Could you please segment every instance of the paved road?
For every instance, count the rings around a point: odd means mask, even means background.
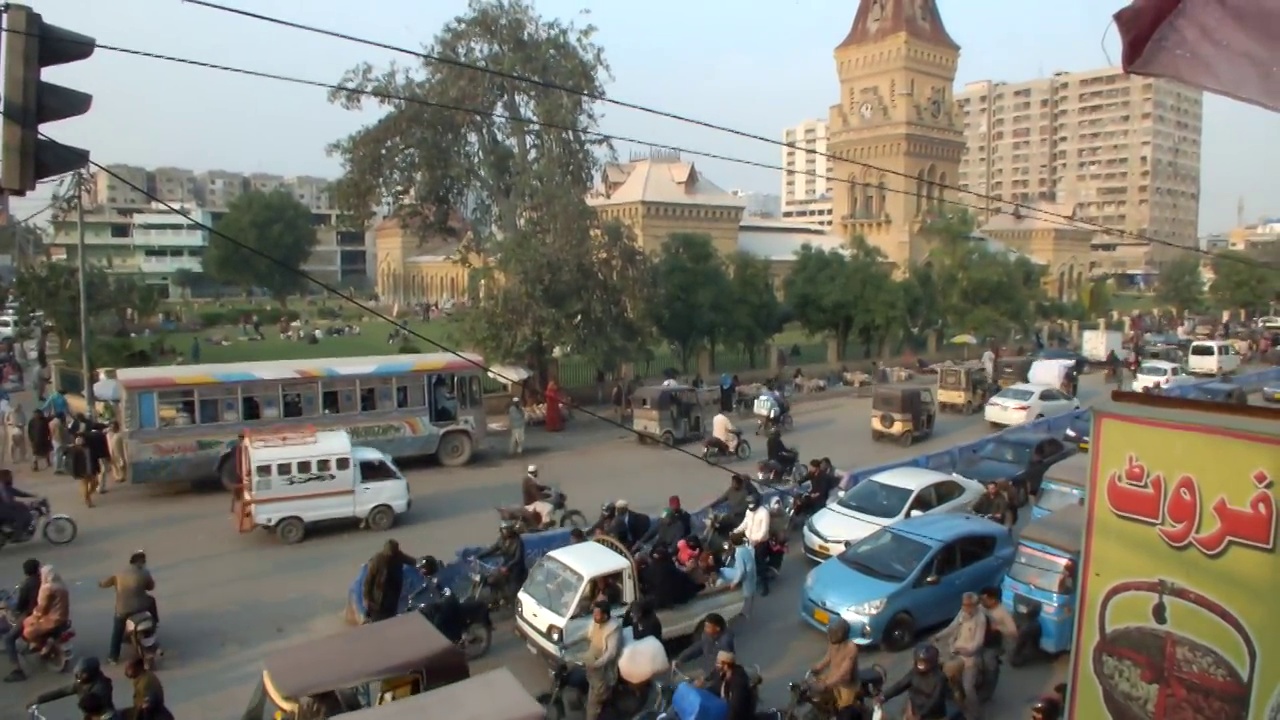
[[[77,504],[71,480],[46,474],[19,478],[20,485],[50,497],[56,509],[75,515],[82,532],[75,543],[60,549],[37,543],[0,550],[0,579],[16,583],[22,559],[33,555],[58,567],[71,587],[79,652],[105,654],[112,597],[95,582],[124,563],[132,551],[145,548],[157,578],[167,656],[161,673],[169,702],[183,720],[228,720],[243,707],[266,652],[302,638],[339,631],[345,591],[357,568],[390,536],[412,553],[449,557],[458,546],[488,543],[497,530],[492,506],[517,501],[517,484],[527,460],[540,464],[545,479],[560,486],[589,517],[601,503],[625,496],[635,509],[656,510],[674,493],[690,507],[699,507],[722,492],[728,473],[663,448],[639,445],[626,432],[583,418],[574,432],[556,436],[530,431],[531,456],[516,463],[491,452],[487,460],[465,469],[418,468],[409,472],[415,498],[412,512],[391,534],[377,535],[352,529],[316,533],[299,546],[282,547],[266,532],[238,535],[229,520],[226,494],[116,487],[91,511]],[[844,397],[820,400],[800,406],[792,439],[805,457],[829,455],[840,468],[867,467],[977,439],[989,432],[979,417],[940,416],[936,437],[909,449],[869,440],[869,400]],[[820,656],[825,639],[799,622],[796,605],[807,566],[799,556],[788,559],[782,583],[762,603],[739,645],[746,662],[759,664],[765,675],[764,702],[785,703],[785,684]],[[508,629],[500,627],[494,650],[478,667],[510,666],[533,692],[545,690],[547,676]],[[999,717],[1024,707],[1029,698],[1051,684],[1049,668],[1012,673],[1003,681]],[[0,720],[14,717],[28,697],[65,679],[41,674],[21,685],[0,685]],[[1088,376],[1081,390],[1085,402],[1100,394],[1098,376]],[[75,709],[51,707],[50,720],[73,717]],[[117,701],[127,699],[122,677],[117,684]]]

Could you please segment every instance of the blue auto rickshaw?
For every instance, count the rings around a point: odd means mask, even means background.
[[[1038,495],[1031,510],[1032,519],[1040,519],[1065,507],[1083,505],[1091,469],[1091,455],[1078,453],[1052,465],[1045,471]]]
[[[1002,582],[1002,600],[1013,615],[1020,631],[1010,664],[1016,666],[1042,655],[1055,656],[1070,650],[1075,621],[1077,574],[1085,522],[1085,508],[1081,505],[1068,505],[1045,517],[1031,521],[1022,531],[1013,563]]]

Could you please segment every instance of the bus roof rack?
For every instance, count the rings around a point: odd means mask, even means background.
[[[245,439],[252,447],[259,448],[309,445],[318,443],[317,430],[313,425],[302,428],[294,429],[267,429],[245,432]]]

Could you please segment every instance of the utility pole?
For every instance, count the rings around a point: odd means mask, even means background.
[[[76,222],[78,255],[79,321],[80,328],[79,340],[84,390],[88,416],[91,421],[96,419],[96,404],[93,391],[94,377],[90,366],[88,314],[87,281],[86,233],[84,219],[84,211],[85,177],[83,172],[77,172],[74,186],[76,209]]]

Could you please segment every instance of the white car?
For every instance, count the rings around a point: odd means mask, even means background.
[[[1080,402],[1052,386],[1027,383],[1021,383],[1006,388],[991,399],[984,408],[984,419],[992,425],[1005,426],[1013,426],[1028,423],[1040,418],[1061,415],[1080,409]]]
[[[1280,316],[1265,316],[1260,318],[1256,321],[1256,325],[1259,329],[1274,330],[1280,329]]]
[[[1167,388],[1196,382],[1196,378],[1187,374],[1180,365],[1172,362],[1160,360],[1147,360],[1138,367],[1135,379],[1132,383],[1131,390],[1135,392],[1147,392],[1158,388],[1162,391]]]
[[[859,541],[874,532],[905,518],[934,512],[966,512],[983,492],[983,486],[979,483],[935,470],[915,467],[898,467],[878,473],[864,480],[812,516],[803,529],[804,553],[812,560],[820,562],[843,551],[846,543]]]

